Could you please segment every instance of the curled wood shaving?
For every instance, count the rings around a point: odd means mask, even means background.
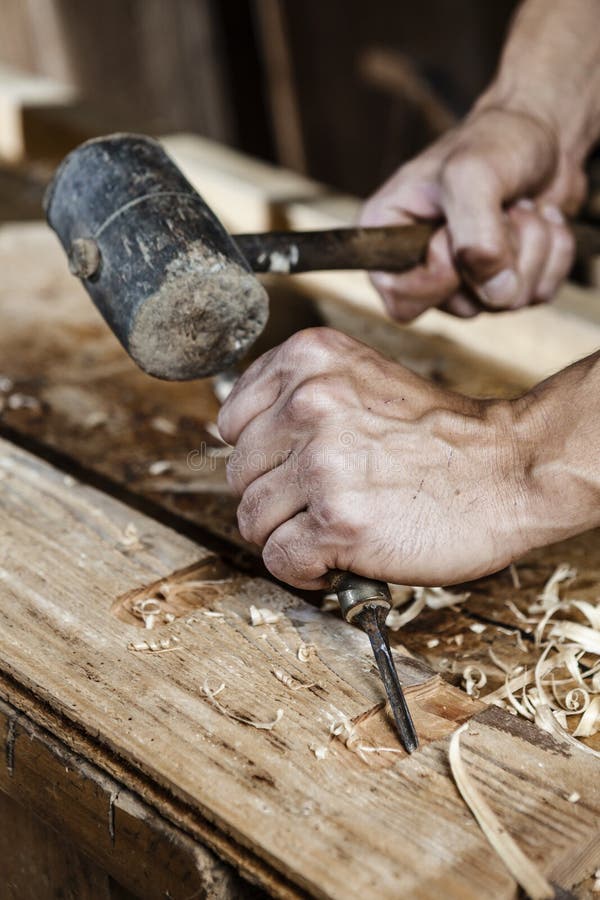
[[[357,727],[348,716],[336,710],[337,715],[335,718],[328,714],[331,722],[330,729],[330,735],[339,739],[349,751],[357,755],[364,762],[369,762],[364,754],[373,753],[405,753],[404,749],[370,745],[363,742],[358,732]]]
[[[146,544],[140,537],[137,527],[133,522],[129,522],[126,526],[118,542],[117,548],[126,552],[145,549]]]
[[[402,613],[397,609],[391,609],[387,616],[386,623],[387,627],[393,631],[397,631],[418,616],[426,606],[426,601],[425,596],[421,593]]]
[[[267,608],[258,608],[253,605],[251,605],[249,609],[250,619],[250,624],[255,627],[270,624],[274,624],[283,619],[283,614],[284,613]]]
[[[559,724],[549,705],[541,705],[536,709],[535,720],[538,727],[572,746],[597,758],[600,758],[600,752],[593,749],[577,739],[572,734]]]
[[[394,631],[398,630],[418,616],[426,607],[435,610],[456,605],[468,599],[469,593],[454,594],[441,587],[414,587],[412,590],[413,602],[402,610],[394,608],[389,612],[386,622],[387,627]]]
[[[272,668],[272,673],[280,682],[293,691],[298,691],[304,689],[308,689],[317,686],[316,681],[309,684],[305,684],[298,682],[290,675],[283,670],[278,668]]]
[[[438,646],[440,642],[438,638],[430,638],[426,643],[426,647],[429,649],[433,649]]]
[[[143,620],[145,628],[149,629],[153,628],[157,617],[162,613],[162,609],[161,602],[155,597],[148,597],[146,598],[138,598],[133,604],[131,608],[132,613],[138,618]]]
[[[571,580],[576,576],[577,572],[566,563],[561,563],[555,570],[546,583],[541,594],[538,596],[539,604],[532,605],[528,610],[532,613],[537,613],[548,609],[556,604],[560,601],[560,586],[566,581]]]
[[[475,698],[479,697],[480,691],[487,683],[487,677],[485,673],[475,665],[467,665],[463,671],[462,675],[465,685],[466,694]]]
[[[449,748],[449,762],[456,785],[463,799],[478,823],[487,839],[512,876],[532,900],[549,900],[554,897],[554,889],[538,869],[525,855],[506,830],[482,796],[468,773],[461,755],[460,744],[460,736],[467,728],[466,723],[452,735]]]
[[[486,630],[487,626],[486,624],[477,622],[470,625],[469,627],[472,632],[476,634],[482,634]]]
[[[221,683],[214,690],[209,686],[208,679],[205,679],[202,690],[208,701],[221,713],[231,719],[246,725],[262,730],[272,730],[284,715],[283,709],[277,709],[275,717],[272,721],[262,722],[244,717],[233,713],[226,709],[216,698],[225,688],[225,684]]]
[[[304,663],[308,662],[311,656],[316,650],[315,644],[308,644],[301,642],[298,647],[297,652],[297,657],[300,662]]]

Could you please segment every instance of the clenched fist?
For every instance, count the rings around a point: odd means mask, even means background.
[[[401,583],[448,584],[470,579],[501,568],[527,548],[521,525],[530,462],[524,447],[516,440],[516,426],[510,403],[478,401],[441,389],[351,338],[330,329],[312,329],[300,332],[259,359],[246,371],[221,411],[218,424],[224,439],[236,446],[228,464],[228,481],[240,500],[237,520],[243,537],[263,547],[264,562],[273,575],[290,584],[307,589],[325,587],[325,573],[334,568]]]

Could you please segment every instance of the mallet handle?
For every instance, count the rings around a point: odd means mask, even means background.
[[[410,269],[424,261],[429,241],[437,225],[431,222],[404,226],[367,228],[349,228],[302,232],[275,232],[233,235],[233,239],[253,270],[260,273],[274,272],[291,274],[310,271],[351,269],[393,271],[400,272]],[[573,230],[576,241],[578,261],[600,253],[600,229],[583,223],[574,223]]]

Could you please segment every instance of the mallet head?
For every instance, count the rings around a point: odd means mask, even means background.
[[[56,173],[45,198],[46,216],[68,254],[71,267],[126,350],[143,370],[159,378],[184,381],[218,373],[241,359],[263,330],[268,317],[268,296],[221,223],[157,142],[144,136],[118,134],[86,142],[67,156]]]

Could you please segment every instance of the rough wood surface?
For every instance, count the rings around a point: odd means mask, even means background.
[[[114,615],[114,599],[146,585],[149,592],[170,573],[208,558],[200,547],[92,489],[65,481],[63,474],[3,441],[0,447],[0,668],[4,676],[3,697],[32,716],[64,719],[63,740],[69,744],[73,730],[81,732],[116,766],[130,770],[123,783],[142,778],[160,808],[163,794],[192,811],[192,830],[279,896],[352,897],[434,897],[443,888],[446,897],[513,897],[514,886],[498,860],[490,857],[485,841],[455,791],[446,765],[447,735],[459,722],[476,713],[466,744],[467,762],[508,827],[542,868],[560,881],[572,882],[598,863],[600,820],[600,788],[594,780],[595,761],[580,757],[499,710],[485,710],[408,657],[398,659],[423,745],[417,754],[379,752],[361,759],[328,731],[342,713],[355,722],[362,742],[400,749],[381,705],[382,692],[365,635],[266,582],[233,574],[199,592],[198,607],[155,631],[156,637],[180,638],[173,652],[131,652],[126,645],[150,634]],[[251,627],[248,612],[250,603],[283,613],[274,625]],[[270,722],[280,708],[284,715],[272,730],[254,729],[231,716]],[[294,692],[272,673],[280,668],[297,684],[314,685]],[[217,707],[201,690],[206,683],[214,690],[224,682]],[[301,642],[314,647],[305,664],[296,657]],[[573,790],[584,798],[575,808],[566,799]],[[326,758],[318,759],[311,747],[327,747]],[[140,541],[125,540],[130,522]]]

